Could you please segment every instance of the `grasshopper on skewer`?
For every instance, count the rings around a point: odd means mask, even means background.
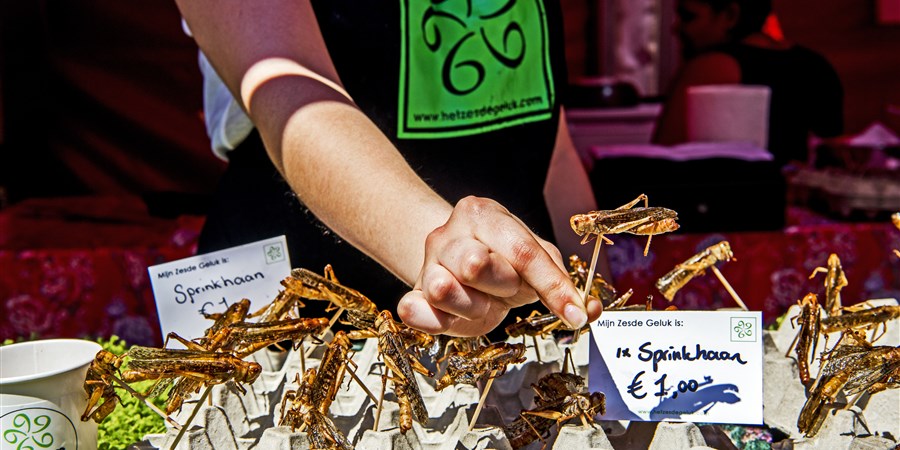
[[[734,255],[728,241],[721,241],[696,254],[677,266],[658,280],[656,286],[666,299],[671,302],[678,291],[696,276],[704,275],[706,269],[710,269],[716,276],[739,306],[745,310],[749,310],[745,304],[724,277],[716,266],[717,263],[734,260]]]
[[[353,448],[352,444],[337,428],[327,415],[328,407],[334,397],[322,396],[322,390],[315,385],[323,383],[316,381],[328,378],[325,384],[340,384],[340,380],[334,380],[324,371],[317,375],[315,367],[306,370],[303,379],[297,373],[298,390],[286,391],[282,404],[282,416],[280,426],[290,426],[292,431],[301,430],[308,428],[308,435],[311,442],[311,448],[336,448],[344,450]],[[290,401],[291,407],[286,409],[286,404]]]
[[[99,424],[114,410],[120,399],[115,392],[112,380],[122,363],[121,358],[106,350],[100,350],[89,366],[83,386],[89,397],[88,404],[81,418],[82,422],[92,419]],[[99,400],[103,400],[102,405]]]
[[[870,341],[874,342],[881,338],[887,331],[887,323],[892,320],[900,317],[900,305],[885,305],[881,306],[853,310],[839,315],[826,317],[821,322],[823,333],[830,333],[846,329],[861,330],[872,330],[872,336]],[[877,334],[879,328],[882,328],[882,334]]]
[[[400,409],[400,431],[404,434],[411,428],[413,419],[424,425],[428,420],[428,414],[416,379],[412,371],[416,371],[428,377],[432,377],[433,373],[426,368],[407,351],[409,347],[400,336],[400,325],[393,320],[392,314],[388,311],[381,311],[374,322],[378,335],[378,349],[385,365],[385,372],[382,376],[383,386],[381,398],[378,403],[379,407],[376,411],[374,429],[377,430],[386,383],[388,379],[392,381]]]
[[[130,358],[127,368],[122,374],[122,379],[128,383],[145,380],[183,377],[196,380],[207,386],[233,381],[237,389],[243,393],[247,391],[240,385],[253,383],[263,370],[258,363],[246,361],[228,353],[193,350],[167,349],[134,346],[127,353]]]
[[[453,384],[464,383],[474,385],[483,380],[488,379],[469,426],[469,430],[473,429],[482,408],[485,399],[495,378],[504,374],[509,365],[524,362],[525,344],[511,344],[499,342],[470,351],[449,354],[448,363],[445,373],[437,382],[435,390],[440,391]]]
[[[290,276],[282,281],[282,285],[289,291],[303,298],[314,300],[322,300],[331,302],[335,307],[350,310],[364,311],[373,314],[377,314],[377,308],[374,302],[358,291],[340,284],[337,279],[331,266],[327,265],[324,270],[324,277],[304,268],[293,269]]]
[[[648,199],[645,194],[641,194],[634,200],[613,210],[602,210],[573,215],[570,219],[570,224],[574,232],[583,237],[582,244],[587,243],[594,237],[611,245],[614,243],[604,235],[626,233],[638,235],[646,235],[648,239],[644,252],[645,257],[648,253],[650,242],[653,235],[661,234],[678,230],[677,213],[673,210],[660,207],[648,207]],[[644,200],[644,207],[633,207],[639,202]]]
[[[573,215],[570,219],[570,224],[576,235],[583,236],[582,244],[589,242],[593,237],[597,239],[585,283],[583,300],[585,305],[592,286],[601,243],[606,241],[609,245],[614,243],[604,235],[626,233],[638,235],[646,235],[648,239],[644,251],[644,257],[648,254],[651,240],[653,235],[676,231],[679,227],[676,221],[677,213],[673,210],[660,207],[648,207],[648,199],[645,194],[641,194],[634,200],[613,210],[602,210]],[[644,207],[634,207],[640,201],[644,201]]]
[[[513,449],[521,448],[539,439],[543,441],[554,425],[560,426],[569,419],[579,417],[585,427],[594,424],[594,415],[606,413],[605,396],[602,392],[587,393],[582,392],[586,383],[582,377],[576,374],[564,373],[551,373],[541,378],[532,388],[535,392],[535,408],[528,410],[523,410],[517,419],[502,428]]]

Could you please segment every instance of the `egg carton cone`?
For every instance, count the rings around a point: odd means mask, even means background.
[[[634,421],[629,423],[624,432],[606,435],[614,450],[631,449],[668,450],[685,450],[689,449],[696,450],[709,448],[705,439],[699,427],[692,423],[662,422],[642,422]]]
[[[803,438],[794,440],[794,449],[799,450],[893,450],[898,443],[893,440],[870,434],[865,424],[861,411],[857,407],[849,409],[832,410],[816,435],[811,438]]]
[[[574,449],[607,450],[614,450],[610,441],[606,434],[600,426],[590,427],[571,425],[566,425],[559,429],[553,450],[570,450]]]
[[[177,439],[177,444],[173,450],[211,449],[222,450],[248,450],[254,443],[256,439],[242,439],[237,437],[234,428],[229,421],[225,412],[222,407],[204,405],[182,435],[179,437],[179,430],[169,428],[165,434],[148,435],[144,438],[153,448],[162,449],[172,449]]]

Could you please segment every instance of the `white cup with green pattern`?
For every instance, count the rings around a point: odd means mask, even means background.
[[[101,348],[99,344],[90,341],[71,339],[52,339],[18,343],[0,347],[0,450],[41,449],[91,450],[97,448],[97,425],[93,421],[83,422],[79,419],[87,404],[88,397],[83,385],[87,369],[96,354]]]

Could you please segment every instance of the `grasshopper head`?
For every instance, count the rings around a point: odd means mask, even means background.
[[[246,383],[251,384],[256,380],[261,373],[262,369],[261,365],[257,363],[253,362],[246,362],[246,365],[240,368],[236,378],[241,381]]]
[[[379,313],[375,321],[375,325],[376,329],[380,328],[382,324],[386,322],[389,323],[393,321],[393,316],[389,311],[385,310]]]
[[[714,248],[713,254],[721,261],[729,261],[734,259],[734,255],[732,250],[728,241],[721,241],[713,246]]]
[[[590,410],[595,414],[599,414],[603,415],[606,411],[605,395],[600,392],[594,392],[590,394]]]
[[[112,366],[118,368],[122,363],[122,359],[110,352],[105,350],[100,350],[95,356],[95,362],[102,365],[107,366]]]
[[[575,214],[570,219],[570,225],[573,230],[577,235],[582,236],[588,232],[594,220],[589,215],[583,214]]]

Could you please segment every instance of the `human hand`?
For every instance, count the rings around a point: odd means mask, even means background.
[[[572,328],[581,328],[587,321],[596,319],[602,311],[602,303],[591,296],[585,313],[581,297],[564,268],[560,252],[551,244],[534,235],[522,222],[494,200],[470,196],[459,201],[447,222],[430,233],[426,240],[424,264],[412,291],[403,296],[398,305],[398,315],[407,325],[429,333],[468,336],[483,335],[497,326],[511,308],[542,300],[550,310]]]

